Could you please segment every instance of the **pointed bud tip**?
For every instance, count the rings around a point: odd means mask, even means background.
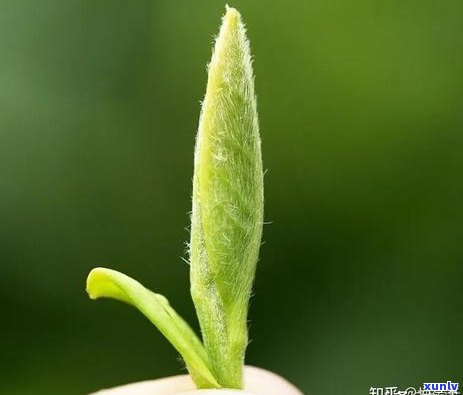
[[[228,24],[230,26],[236,26],[240,23],[241,19],[241,16],[237,9],[236,9],[227,5],[226,6],[226,10],[225,14],[223,18],[223,22],[224,24]]]

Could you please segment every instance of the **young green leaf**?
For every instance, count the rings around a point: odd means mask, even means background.
[[[156,326],[182,355],[189,371],[198,388],[242,388],[242,370],[248,337],[246,324],[249,301],[261,239],[263,218],[263,177],[260,141],[250,51],[240,14],[233,8],[227,7],[210,64],[206,94],[202,108],[196,144],[190,253],[191,271],[191,290],[203,336],[204,346],[185,322],[172,308],[163,296],[150,291],[126,275],[109,269],[97,268],[91,271],[87,280],[87,291],[92,299],[103,297],[113,298],[134,305]]]
[[[216,388],[220,387],[210,370],[208,357],[202,343],[188,325],[175,311],[164,296],[152,292],[133,279],[119,272],[104,268],[95,268],[90,273],[87,279],[87,291],[91,299],[104,298],[112,298],[132,305],[142,312],[160,331],[172,344],[182,356],[190,373],[198,388]]]
[[[263,217],[263,177],[260,142],[252,66],[249,44],[241,17],[237,10],[227,7],[209,66],[207,88],[200,118],[195,151],[195,167],[193,183],[193,204],[191,221],[190,264],[191,291],[213,373],[221,386],[229,388],[242,388],[242,370],[247,342],[247,312],[261,240]]]

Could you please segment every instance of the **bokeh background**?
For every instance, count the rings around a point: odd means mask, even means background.
[[[371,386],[417,386],[424,381],[463,381],[463,263],[463,1],[366,1],[311,0],[307,1],[237,1],[231,3],[242,11],[253,47],[266,173],[266,221],[264,240],[250,316],[252,337],[247,362],[279,372],[309,394],[367,394]],[[0,0],[0,393],[11,395],[82,395],[98,388],[175,374],[182,370],[177,354],[150,323],[133,309],[112,301],[90,302],[84,291],[85,276],[94,265],[106,265],[124,272],[168,296],[176,308],[197,327],[189,294],[188,267],[183,261],[189,218],[194,139],[206,78],[206,67],[225,3],[219,1],[37,0]]]

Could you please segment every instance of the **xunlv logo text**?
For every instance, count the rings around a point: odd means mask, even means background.
[[[423,386],[423,390],[426,391],[457,391],[460,384],[456,383],[452,383],[451,381],[447,381],[446,383],[424,383]]]

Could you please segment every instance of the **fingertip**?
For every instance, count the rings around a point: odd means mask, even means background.
[[[299,389],[282,377],[273,372],[252,366],[245,366],[244,376],[245,386],[245,390],[257,395],[304,395]]]

